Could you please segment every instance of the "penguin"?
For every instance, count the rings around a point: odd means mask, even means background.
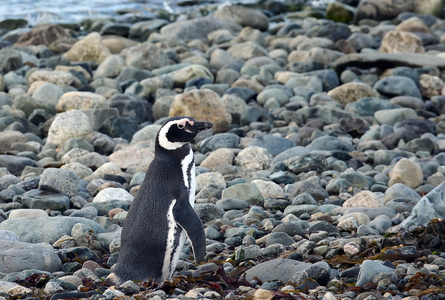
[[[205,254],[205,236],[202,224],[194,209],[196,185],[194,155],[189,143],[199,132],[213,127],[211,122],[199,122],[190,117],[178,116],[167,119],[163,126],[158,131],[155,143],[155,156],[148,169],[145,177],[131,205],[124,223],[121,235],[121,246],[116,264],[112,272],[107,278],[109,282],[119,285],[128,280],[143,281],[153,280],[160,283],[171,278],[174,271],[186,237],[190,240],[196,263],[203,261]]]

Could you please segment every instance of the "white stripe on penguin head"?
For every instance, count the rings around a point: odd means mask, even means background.
[[[162,148],[169,150],[173,150],[177,149],[181,147],[187,143],[181,142],[172,142],[168,140],[167,135],[168,132],[172,125],[173,126],[179,126],[179,128],[183,128],[185,127],[187,122],[190,123],[190,119],[185,118],[178,120],[174,120],[166,123],[161,129],[159,133],[159,143]]]

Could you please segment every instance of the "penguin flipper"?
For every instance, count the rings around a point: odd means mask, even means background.
[[[195,260],[198,264],[200,262],[204,259],[206,252],[206,245],[205,234],[203,228],[202,223],[200,219],[194,210],[190,205],[187,199],[180,199],[175,205],[173,209],[173,215],[175,220],[182,228],[191,242],[194,254]]]

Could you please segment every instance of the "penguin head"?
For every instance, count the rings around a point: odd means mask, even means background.
[[[174,150],[179,148],[183,146],[195,138],[198,133],[202,131],[213,127],[212,123],[208,122],[200,122],[196,121],[191,117],[177,116],[168,119],[165,123],[160,129],[157,136],[157,144],[161,147],[168,150]]]

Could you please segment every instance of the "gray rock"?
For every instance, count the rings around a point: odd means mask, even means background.
[[[312,143],[305,147],[310,151],[319,150],[337,150],[344,151],[348,152],[356,150],[355,149],[352,145],[338,139],[338,138],[331,136],[322,136],[312,141]]]
[[[121,208],[127,211],[128,211],[131,202],[127,200],[107,200],[109,201],[101,202],[93,202],[86,205],[83,207],[94,207],[98,211],[98,215],[101,216],[108,216],[109,211],[113,209],[114,208]]]
[[[8,241],[0,240],[0,255],[2,258],[0,262],[0,272],[6,273],[17,272],[32,269],[37,269],[52,272],[60,271],[62,265],[61,260],[54,251],[42,246],[33,244],[15,241]]]
[[[47,143],[51,144],[55,144],[60,146],[71,137],[78,137],[82,138],[85,137],[92,132],[92,126],[90,125],[90,121],[87,115],[83,112],[79,110],[71,110],[62,113],[56,116],[54,120],[51,124],[48,132]]]
[[[215,17],[221,20],[223,20],[235,22],[241,26],[244,27],[248,26],[254,28],[264,31],[268,29],[269,22],[267,16],[258,10],[243,6],[231,5],[227,6],[224,6],[218,9],[215,13]]]
[[[295,284],[295,285],[299,285],[304,283],[308,279],[313,279],[317,281],[321,285],[325,285],[329,282],[331,269],[327,262],[323,261],[314,263],[308,266],[302,270],[298,271],[293,275],[292,280]]]
[[[240,138],[238,135],[231,133],[219,133],[221,134],[216,134],[202,141],[199,148],[201,153],[205,153],[213,151],[220,148],[237,148],[240,140]]]
[[[205,223],[222,217],[224,213],[224,210],[221,206],[210,203],[205,203],[207,204],[195,204],[195,208],[194,206],[195,211],[203,223]]]
[[[274,157],[273,162],[274,164],[280,162],[284,161],[291,158],[301,156],[305,154],[308,154],[309,152],[306,147],[299,146],[295,146],[284,151]]]
[[[275,244],[280,244],[284,246],[289,246],[296,242],[295,241],[295,240],[288,235],[287,233],[283,232],[274,232],[265,236],[266,242],[266,246],[269,246]]]
[[[222,199],[217,201],[216,204],[217,205],[221,207],[226,211],[243,209],[249,207],[249,203],[246,200],[234,198],[225,198],[227,199]]]
[[[215,240],[219,240],[221,237],[221,233],[220,235],[219,231],[212,227],[206,227],[204,230],[206,238],[208,239]]]
[[[0,240],[3,241],[19,241],[19,237],[14,232],[6,230],[0,230]]]
[[[224,189],[224,187],[220,185],[214,183],[210,183],[201,188],[201,189],[198,193],[195,198],[198,199],[211,199],[212,197],[219,198],[217,199],[221,198],[222,192]]]
[[[412,153],[405,150],[384,150],[380,149],[375,152],[374,157],[374,161],[375,165],[389,165],[391,162],[395,157],[403,157],[408,158],[416,156]]]
[[[249,145],[251,146],[255,146],[262,147],[267,149],[269,153],[275,156],[283,152],[284,151],[296,146],[295,143],[285,138],[279,137],[272,135],[268,134],[264,134],[257,138],[252,141]]]
[[[238,32],[241,28],[237,24],[223,21],[214,17],[206,17],[189,20],[187,20],[171,23],[161,28],[160,33],[167,38],[172,39],[177,39],[178,36],[185,40],[190,40],[195,39],[206,40],[209,33],[218,29],[226,29],[230,30],[234,29]]]
[[[92,220],[96,217],[98,216],[98,212],[96,208],[91,206],[87,206],[89,207],[84,207],[79,210],[77,210],[70,214],[70,217],[79,217],[88,219]]]
[[[104,59],[105,60],[100,63],[94,74],[94,79],[105,77],[114,78],[119,75],[124,68],[125,64],[125,62],[122,56],[120,55],[111,55]]]
[[[422,98],[422,96],[414,81],[408,77],[398,76],[390,76],[381,79],[375,83],[374,87],[378,92],[382,94],[390,97],[401,96],[410,96],[420,98]]]
[[[255,146],[249,146],[241,150],[235,158],[235,163],[245,170],[258,171],[269,169],[272,160],[272,156],[266,148]]]
[[[28,166],[35,167],[36,165],[36,161],[32,159],[24,157],[17,156],[11,155],[0,155],[0,166],[1,168],[5,168],[10,172],[15,175],[20,175],[24,169]]]
[[[370,53],[357,53],[345,55],[341,57],[333,64],[333,68],[339,73],[348,67],[366,68],[366,66],[372,65],[376,67],[381,67],[385,69],[389,69],[400,66],[407,66],[415,68],[421,68],[425,66],[434,66],[441,69],[445,68],[445,59],[434,55],[414,53],[404,53],[402,56],[398,53]]]
[[[379,235],[379,232],[376,230],[365,224],[361,225],[357,228],[357,235],[360,236],[377,235]]]
[[[132,66],[148,70],[152,70],[154,69],[163,67],[168,65],[168,58],[166,54],[158,47],[154,44],[150,42],[146,42],[134,45],[123,50],[121,53],[124,57],[126,66]]]
[[[412,230],[420,226],[425,226],[434,218],[445,219],[445,182],[442,183],[433,190],[419,200],[413,209],[410,216],[404,220],[401,224],[397,226],[398,228],[402,227],[407,229]]]
[[[317,153],[309,153],[298,156],[292,157],[284,161],[287,168],[295,174],[306,173],[304,172],[314,171],[323,172],[328,166],[325,154],[324,156]],[[335,147],[335,145],[332,146]]]
[[[381,124],[393,125],[400,121],[402,121],[408,119],[413,119],[417,118],[417,114],[414,109],[408,108],[396,108],[394,109],[389,109],[377,111],[374,113],[374,117],[380,125]]]
[[[95,151],[99,153],[104,155],[108,155],[112,153],[117,144],[117,142],[110,137],[102,133],[96,132],[92,132],[85,138],[89,143],[93,145]]]
[[[8,274],[4,277],[3,276],[2,281],[10,282],[15,281],[24,280],[29,277],[33,275],[39,275],[38,277],[42,276],[40,275],[45,275],[49,277],[47,278],[52,278],[54,277],[51,272],[46,271],[37,269],[27,269],[22,271],[16,272],[12,272]]]
[[[41,176],[39,184],[39,189],[52,192],[58,193],[69,196],[69,197],[77,195],[79,188],[79,179],[77,175],[73,172],[65,169],[49,168],[44,170]]]
[[[168,24],[168,21],[161,19],[156,18],[154,19],[146,20],[134,23],[130,28],[129,33],[130,38],[142,41],[147,40],[150,34],[156,30]]]
[[[152,122],[153,120],[152,115],[151,108],[148,102],[144,99],[132,94],[114,94],[110,99],[111,104],[109,105],[113,108],[117,108],[120,116],[125,117],[136,118],[139,124],[147,121]]]
[[[395,270],[391,268],[384,265],[382,261],[370,260],[364,260],[362,264],[361,265],[359,274],[357,279],[356,286],[363,286],[368,283],[372,282],[374,277],[382,273],[394,273],[395,275]]]
[[[235,255],[235,260],[238,261],[242,261],[246,260],[257,259],[259,255],[260,257],[261,252],[261,248],[259,246],[255,245],[243,245],[236,248],[234,253]]]
[[[94,152],[94,146],[90,143],[84,139],[78,138],[70,138],[64,143],[60,149],[57,154],[57,157],[60,161],[60,158],[71,150],[77,148],[86,150],[90,152]]]
[[[295,112],[295,118],[304,125],[308,120],[317,118],[322,120],[325,124],[331,124],[338,123],[341,118],[350,118],[353,116],[344,110],[338,107],[330,105],[319,105],[321,106],[304,107]]]
[[[69,197],[60,194],[44,191],[37,189],[33,189],[21,195],[16,196],[16,201],[20,202],[26,207],[32,209],[38,209],[45,210],[47,209],[57,211],[64,211],[70,208],[70,204]]]
[[[45,82],[34,90],[32,97],[35,101],[39,102],[42,107],[46,107],[44,106],[47,105],[49,106],[47,107],[52,109],[47,112],[53,112],[59,100],[59,99],[63,94],[64,93],[62,89],[58,86],[52,83],[46,82]]]
[[[318,220],[320,221],[313,221],[309,223],[308,232],[311,233],[322,231],[324,231],[330,233],[337,233],[339,232],[337,228],[335,226],[328,222],[323,220]]]
[[[0,50],[0,69],[3,74],[5,74],[9,72],[9,71],[13,71],[19,68],[23,65],[22,57],[19,50],[14,49],[9,47],[5,47]]]
[[[356,212],[364,213],[365,214],[372,220],[379,216],[384,215],[390,217],[388,218],[392,218],[395,216],[395,212],[393,208],[387,207],[377,207],[373,208],[357,207],[353,207],[355,208],[350,208],[345,210],[344,213],[345,214]]]
[[[368,189],[374,184],[374,179],[371,177],[365,175],[360,172],[356,171],[352,171],[350,172],[341,174],[340,176],[335,178],[330,181],[326,187],[326,191],[330,194],[335,194],[341,192],[341,190],[346,190],[351,187],[359,188],[363,190]]]
[[[304,230],[301,226],[296,223],[292,222],[286,222],[278,225],[272,229],[272,233],[277,232],[283,232],[289,235],[290,236],[298,235],[303,236],[305,235],[305,231]]]
[[[229,187],[222,191],[222,199],[232,198],[245,200],[248,203],[252,205],[263,205],[264,201],[264,198],[256,184],[252,183],[241,183]]]
[[[316,200],[323,200],[329,197],[329,195],[327,191],[321,186],[311,182],[304,180],[306,181],[301,181],[294,183],[291,192],[291,197],[295,197],[303,193],[306,193],[313,197]]]
[[[417,203],[421,196],[411,188],[401,183],[397,183],[389,187],[385,192],[385,197],[381,200],[385,203],[388,201],[401,197],[405,198],[406,199],[412,200]]]
[[[370,221],[367,225],[371,228],[376,230],[379,234],[383,235],[392,225],[391,219],[387,216],[383,215],[384,216],[377,216],[374,220]]]
[[[64,235],[70,235],[73,226],[77,223],[82,223],[88,225],[93,229],[95,233],[104,233],[105,229],[94,221],[83,218],[58,216],[60,217],[54,218],[41,217],[39,218],[19,218],[4,220],[0,225],[0,230],[8,230],[17,234],[21,241],[31,243],[40,243],[44,242],[52,244]]]
[[[380,110],[400,108],[400,106],[383,99],[372,97],[364,97],[355,102],[349,103],[345,107],[345,111],[353,115],[362,117],[369,116],[374,116],[375,112]]]
[[[281,258],[277,258],[272,260],[261,263],[253,267],[246,271],[246,279],[249,281],[253,280],[255,277],[264,282],[267,281],[276,281],[287,282],[292,279],[293,275],[297,272],[303,270],[309,266],[310,264],[294,260]]]
[[[290,205],[286,207],[283,213],[284,215],[285,216],[289,214],[292,214],[296,216],[296,217],[300,217],[301,215],[306,213],[310,215],[318,211],[318,205]]]

